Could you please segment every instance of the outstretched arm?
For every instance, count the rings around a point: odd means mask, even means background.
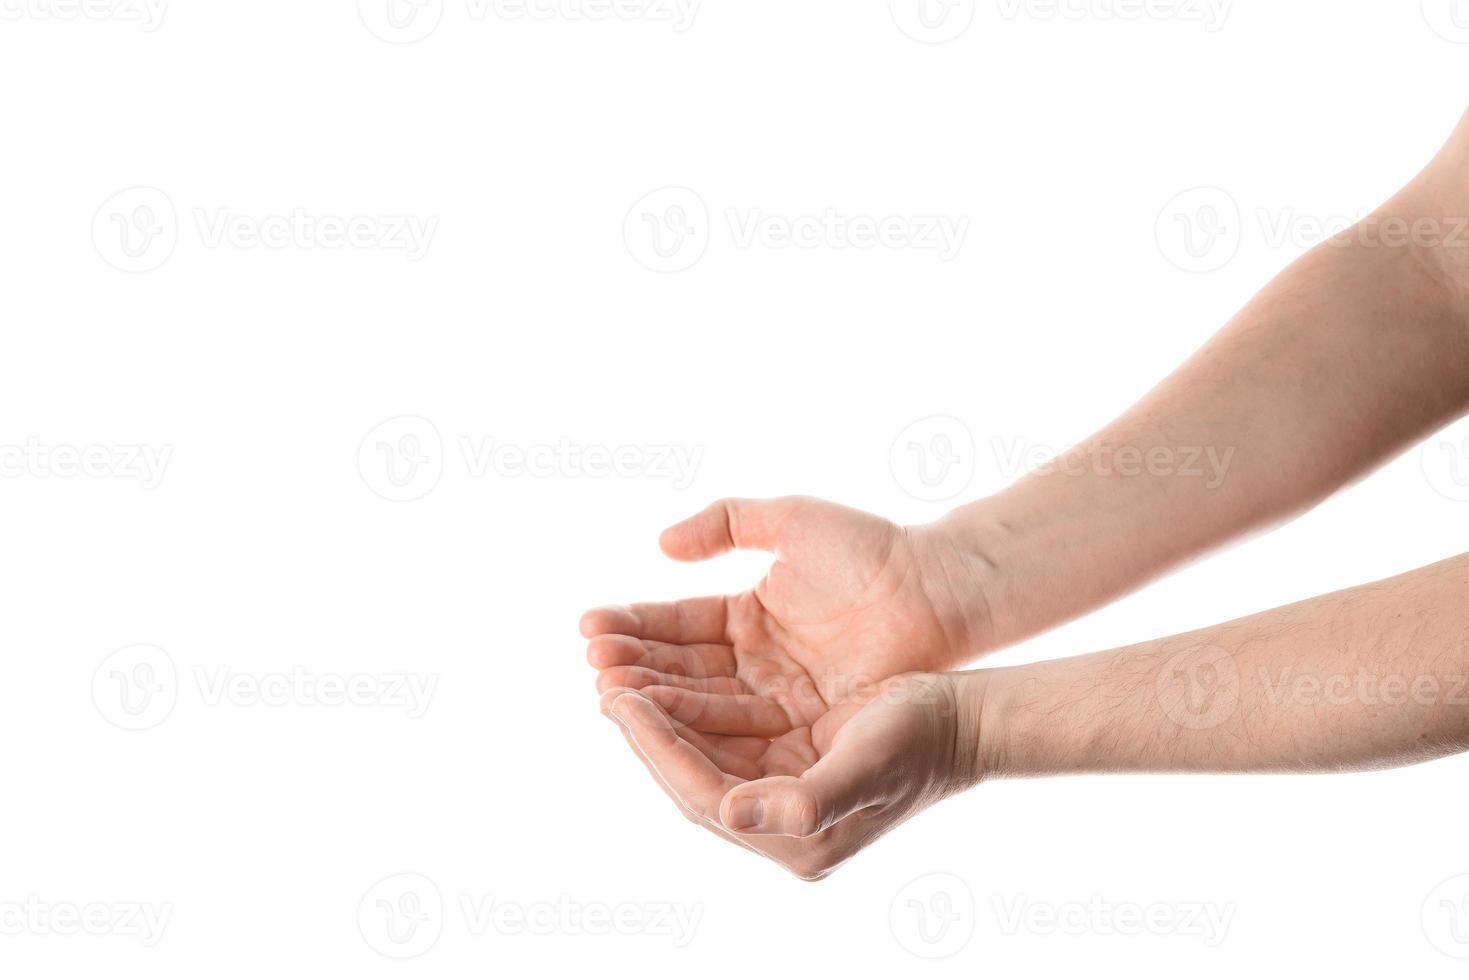
[[[820,878],[894,826],[936,801],[992,778],[1093,772],[1205,772],[1334,771],[1403,765],[1469,749],[1469,555],[1407,574],[1177,637],[1065,660],[968,672],[902,675],[833,708],[800,744],[719,739],[684,725],[640,693],[621,689],[606,692],[602,707],[621,724],[637,753],[690,818],[810,879]]]
[[[985,586],[994,646],[1012,643],[1101,605],[1188,559],[1238,536],[1293,516],[1464,412],[1469,405],[1469,127],[1468,114],[1442,151],[1405,189],[1358,226],[1319,246],[1286,269],[1198,352],[1127,413],[1039,474],[1028,476],[996,496],[961,508],[940,522],[994,569]]]
[[[1313,599],[1200,631],[1089,656],[954,675],[964,697],[977,775],[1024,776],[1080,772],[1192,772],[1335,771],[1403,765],[1469,749],[1469,556],[1461,556],[1398,577]]]

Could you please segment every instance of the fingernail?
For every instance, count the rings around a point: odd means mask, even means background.
[[[608,708],[608,714],[612,719],[625,727],[628,726],[624,707],[622,711],[619,711],[619,705],[634,695],[624,694],[616,698]]]
[[[730,808],[730,819],[728,825],[730,829],[738,831],[751,829],[759,825],[763,817],[763,805],[759,798],[746,797],[737,800]]]

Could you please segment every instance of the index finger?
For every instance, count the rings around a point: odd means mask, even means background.
[[[667,603],[639,603],[598,607],[588,611],[581,617],[580,628],[582,635],[587,638],[608,633],[625,635],[658,642],[678,644],[717,643],[726,642],[727,598],[723,596],[708,596]]]

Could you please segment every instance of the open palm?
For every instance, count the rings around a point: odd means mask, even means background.
[[[598,689],[637,688],[677,722],[704,734],[772,739],[813,726],[835,704],[897,673],[955,667],[985,647],[987,626],[977,563],[937,527],[904,528],[869,514],[810,498],[782,498],[768,501],[724,500],[664,532],[660,544],[671,558],[702,561],[739,547],[769,551],[776,557],[768,573],[754,589],[740,594],[593,609],[582,618],[582,634],[589,638],[588,660],[599,672]]]
[[[674,721],[660,706],[636,691],[617,687],[603,694],[602,711],[619,724],[630,745],[688,819],[721,837],[771,859],[804,879],[819,880],[862,848],[921,809],[978,780],[980,776],[963,732],[966,726],[952,674],[901,674],[832,707],[815,724],[773,739],[707,734]]]

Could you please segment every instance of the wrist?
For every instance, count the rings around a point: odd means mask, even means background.
[[[957,656],[952,662],[932,665],[935,670],[953,669],[1014,641],[1009,625],[1010,619],[1001,599],[1012,592],[1007,585],[1009,564],[1001,558],[1009,551],[1010,530],[990,521],[979,505],[968,505],[930,524],[909,526],[904,529],[919,555],[924,587],[940,615],[956,634],[954,645]]]
[[[959,790],[968,789],[991,777],[1003,774],[1004,770],[996,750],[1002,743],[998,733],[999,726],[1003,723],[995,694],[991,692],[991,683],[997,670],[976,670],[948,673],[954,691],[955,717],[954,783]]]

